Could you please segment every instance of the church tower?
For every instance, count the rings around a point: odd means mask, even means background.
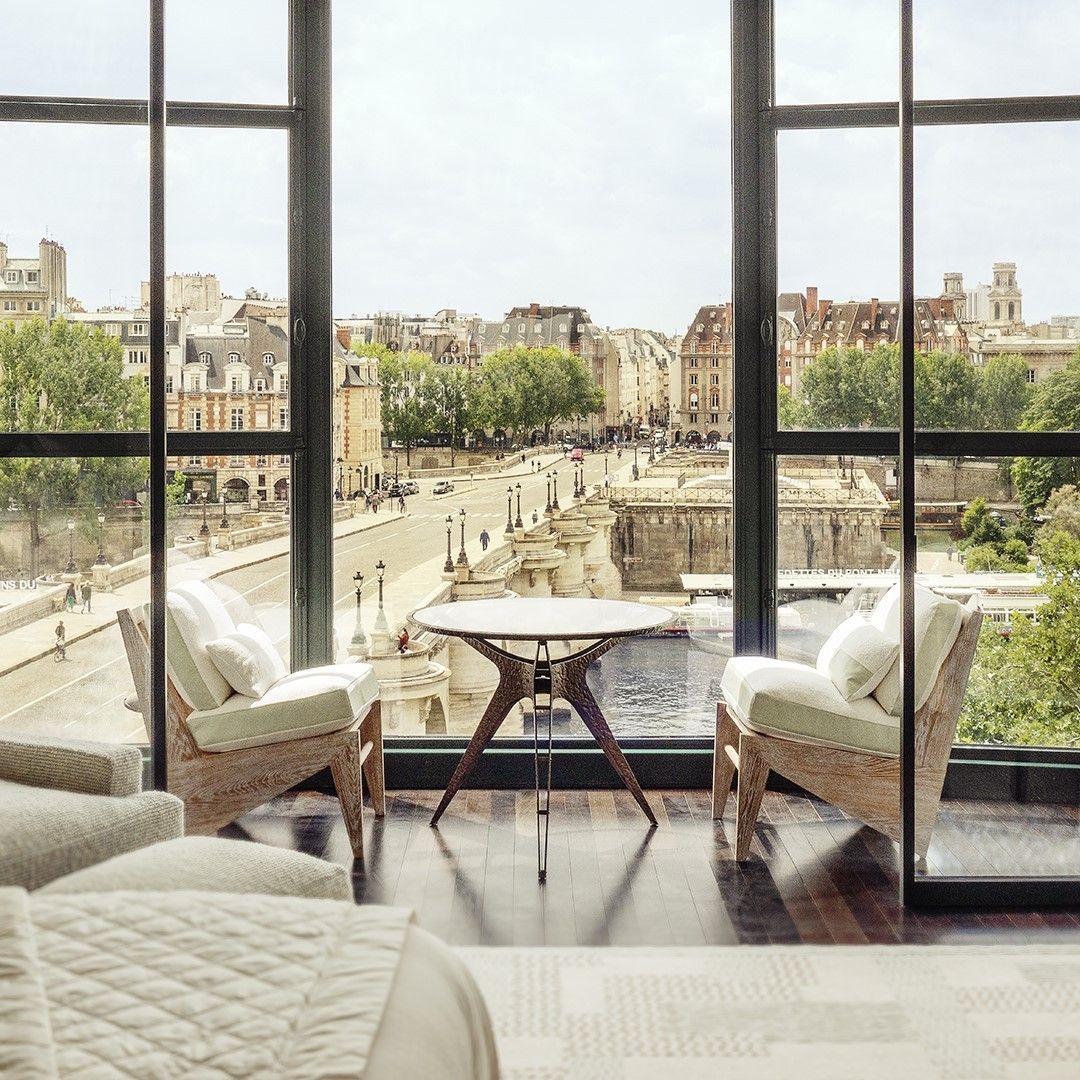
[[[1022,312],[1022,293],[1016,282],[1016,263],[1007,262],[993,263],[993,283],[989,292],[989,321],[990,325],[1011,326],[1019,326],[1023,325]]]

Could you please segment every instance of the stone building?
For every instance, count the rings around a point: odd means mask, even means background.
[[[460,365],[472,370],[480,361],[487,324],[482,317],[472,314],[459,314],[456,309],[447,308],[430,315],[406,315],[399,312],[384,312],[362,317],[355,316],[337,320],[337,325],[347,330],[351,339],[360,343],[384,345],[392,351],[419,352],[428,355],[437,363],[444,365]]]
[[[686,458],[680,462],[671,457],[662,468],[648,471],[640,481],[611,489],[611,507],[617,514],[612,540],[612,556],[627,591],[680,590],[680,573],[725,574],[732,573],[732,491],[730,470],[710,474]],[[778,566],[781,571],[805,569],[884,569],[891,560],[881,533],[889,505],[879,487],[862,468],[836,465],[785,469],[778,478]],[[716,459],[705,459],[705,469],[716,469]]]
[[[143,309],[104,308],[93,312],[69,312],[64,316],[68,321],[83,323],[100,329],[109,336],[120,340],[124,358],[123,374],[127,378],[141,378],[149,385],[149,310]],[[166,344],[167,368],[171,373],[182,368],[187,322],[185,315],[171,315],[166,320]],[[173,379],[167,377],[167,392]]]
[[[6,243],[0,243],[0,322],[24,322],[36,317],[50,320],[68,311],[66,251],[61,244],[49,239],[41,239],[37,256],[32,258],[10,257]]]
[[[167,275],[165,281],[165,305],[167,313],[188,313],[193,321],[209,323],[217,321],[220,317],[222,305],[222,296],[219,279],[215,274],[175,273]],[[140,288],[140,307],[148,311],[150,304],[150,282],[142,281]]]
[[[677,375],[672,378],[670,441],[674,444],[713,444],[730,439],[733,428],[732,331],[732,305],[725,303],[700,307],[678,345],[676,360]]]
[[[648,330],[630,328],[611,331],[609,336],[617,352],[619,379],[619,399],[618,406],[622,437],[628,437],[643,425],[667,427],[670,403],[668,373],[675,358],[674,343],[664,334]]]
[[[333,409],[334,440],[333,445],[337,490],[346,498],[361,489],[370,490],[380,488],[382,479],[382,449],[381,404],[377,362],[374,358],[358,357],[350,352],[351,337],[347,329],[339,325],[334,343],[333,380],[335,391]]]

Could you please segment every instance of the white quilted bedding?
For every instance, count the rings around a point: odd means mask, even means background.
[[[112,893],[33,896],[17,888],[0,890],[0,1076],[18,1078],[57,1077],[102,1078],[267,1078],[362,1077],[390,993],[412,913],[403,910],[317,900],[214,893]]]

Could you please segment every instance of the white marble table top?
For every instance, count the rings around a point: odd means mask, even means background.
[[[623,601],[582,598],[550,598],[526,597],[465,601],[433,606],[415,611],[409,618],[419,626],[440,633],[455,636],[495,639],[549,641],[610,638],[635,634],[660,627],[671,621],[673,614],[668,608]]]

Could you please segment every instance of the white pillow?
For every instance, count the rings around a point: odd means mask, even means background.
[[[237,693],[254,698],[261,698],[272,685],[287,674],[285,666],[267,634],[260,628],[252,624],[241,624],[234,632],[206,643],[206,650],[223,677]]]
[[[899,651],[899,641],[890,638],[860,615],[853,615],[838,626],[824,643],[817,659],[817,670],[828,677],[847,702],[868,696],[878,685],[896,661]]]
[[[915,709],[920,709],[928,700],[942,665],[956,640],[964,623],[965,606],[916,583],[915,588]],[[880,600],[871,617],[871,622],[888,636],[900,642],[900,588],[897,584]],[[891,715],[900,716],[902,712],[902,688],[900,678],[900,659],[898,655],[895,662],[873,692],[879,703]]]
[[[175,585],[169,590],[166,598],[168,619],[173,623],[167,629],[167,654],[169,674],[181,695],[195,710],[213,709],[223,704],[233,691],[207,653],[206,642],[232,632],[236,626],[221,599],[204,581],[194,581]]]

